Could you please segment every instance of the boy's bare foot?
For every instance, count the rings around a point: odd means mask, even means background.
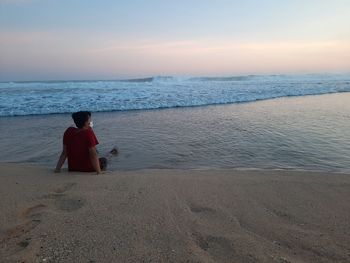
[[[117,147],[116,147],[112,148],[112,149],[109,153],[113,155],[118,155],[119,151],[118,151]]]

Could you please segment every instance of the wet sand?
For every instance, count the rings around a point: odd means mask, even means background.
[[[110,172],[100,175],[63,172],[55,175],[48,168],[16,164],[0,164],[0,254],[1,262],[350,262],[350,208],[350,175],[340,174],[287,171],[191,170],[149,170]]]

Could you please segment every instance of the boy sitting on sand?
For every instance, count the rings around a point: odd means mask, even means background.
[[[55,172],[59,173],[63,164],[68,156],[68,171],[92,172],[101,173],[101,170],[105,170],[107,165],[107,158],[98,158],[98,153],[95,146],[99,143],[92,129],[91,112],[85,111],[78,111],[80,112],[73,113],[72,117],[77,128],[73,127],[69,127],[65,132],[63,138],[63,149],[57,164],[56,167]],[[114,148],[110,153],[113,154],[117,154],[117,149]]]

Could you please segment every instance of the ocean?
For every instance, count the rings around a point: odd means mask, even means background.
[[[0,153],[0,162],[15,162],[34,163],[54,168],[62,147],[62,136],[65,129],[73,123],[69,113],[79,110],[89,110],[93,112],[94,130],[100,142],[98,149],[101,155],[116,145],[120,151],[120,155],[112,159],[109,165],[110,170],[159,169],[281,169],[341,172],[350,172],[350,88],[350,75],[322,74],[324,75],[287,75],[216,77],[158,77],[143,79],[104,81],[10,82],[0,82],[0,126],[2,151]]]
[[[299,96],[346,92],[350,92],[350,75],[320,74],[310,74],[308,75],[255,75],[224,77],[157,77],[138,79],[106,81],[62,81],[40,82],[0,82],[0,89],[1,100],[0,105],[0,116],[36,115],[43,114],[66,113],[81,110],[88,110],[96,112],[139,110],[181,107],[187,107],[247,102],[292,96]]]

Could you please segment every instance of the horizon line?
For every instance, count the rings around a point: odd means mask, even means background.
[[[42,82],[53,82],[51,83],[60,82],[88,82],[107,81],[111,81],[130,82],[134,81],[135,82],[139,81],[141,82],[145,82],[149,81],[150,82],[155,78],[169,77],[198,78],[222,78],[237,77],[260,76],[300,76],[305,75],[303,76],[310,75],[350,75],[350,71],[348,72],[338,71],[340,72],[317,72],[299,73],[270,73],[262,74],[264,73],[258,74],[234,74],[212,75],[197,75],[199,76],[191,75],[182,75],[178,74],[170,75],[166,74],[162,75],[154,75],[142,77],[122,78],[112,78],[90,79],[45,79],[37,80],[39,79],[33,80],[0,80],[0,83],[11,83],[9,82],[18,83]]]

